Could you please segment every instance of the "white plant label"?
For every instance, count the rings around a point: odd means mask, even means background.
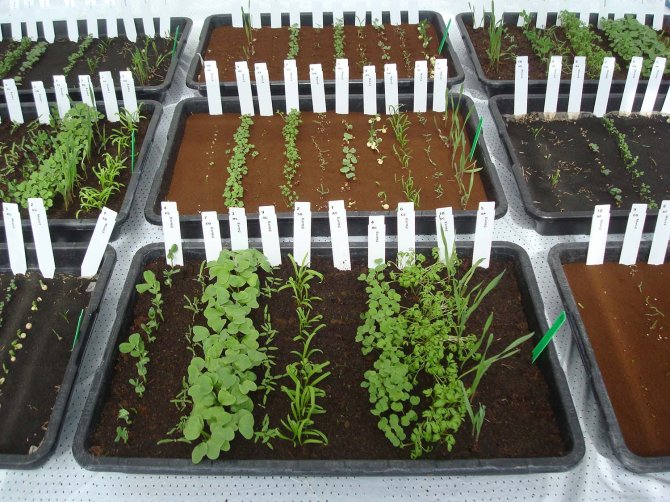
[[[390,7],[390,24],[396,26],[401,24],[401,12],[399,0],[391,0]]]
[[[217,212],[215,211],[202,211],[201,216],[206,258],[207,262],[216,261],[221,253],[222,247],[221,236]]]
[[[271,266],[276,266],[281,265],[281,256],[277,220],[274,206],[261,206],[259,209],[259,215],[263,253],[268,260]]]
[[[63,75],[57,75],[53,77],[55,97],[56,97],[57,107],[59,115],[62,118],[67,114],[71,107],[70,100],[67,83]]]
[[[604,116],[607,110],[607,106],[609,97],[615,62],[615,58],[611,57],[606,57],[603,62],[599,81],[593,113],[596,117],[600,117]]]
[[[52,43],[55,41],[55,33],[52,20],[44,20],[42,23],[44,37],[47,42]]]
[[[284,60],[284,82],[285,88],[286,110],[286,114],[294,110],[300,110],[299,101],[299,97],[298,78],[296,60]]]
[[[266,63],[255,63],[255,77],[259,108],[259,112],[261,116],[272,116],[274,113],[272,102],[272,97],[271,92],[269,75]]]
[[[312,99],[312,107],[314,113],[326,113],[325,87],[324,86],[323,73],[321,64],[310,64],[310,84]]]
[[[164,15],[159,12],[159,36],[163,38],[170,35],[170,20],[169,16]]]
[[[380,264],[385,262],[385,248],[386,228],[383,215],[369,217],[368,232],[368,268],[374,268]]]
[[[408,24],[419,24],[419,12],[416,1],[411,0],[406,1],[407,6],[408,18]]]
[[[35,247],[40,271],[45,278],[53,278],[55,271],[55,263],[45,207],[41,198],[28,198],[29,214]]]
[[[245,209],[242,207],[231,207],[229,210],[229,224],[231,240],[231,249],[234,251],[245,250],[249,248],[248,230]]]
[[[632,110],[643,62],[643,57],[636,56],[631,59],[621,103],[619,111],[623,114],[630,114]]]
[[[81,97],[83,103],[92,108],[97,109],[96,106],[94,90],[92,82],[90,75],[79,75],[78,79]]]
[[[562,62],[562,56],[552,56],[550,60],[544,107],[544,113],[552,115],[556,113],[561,78]]]
[[[514,98],[514,116],[521,116],[527,113],[528,80],[528,56],[518,56],[516,60],[515,71]]]
[[[87,33],[94,38],[99,38],[98,24],[97,19],[95,15],[89,15],[86,19]]]
[[[125,17],[122,19],[125,30],[126,37],[132,42],[135,42],[137,39],[137,31],[135,25],[134,19],[131,15],[130,17]]]
[[[11,269],[14,274],[25,274],[27,269],[24,240],[21,219],[17,203],[3,203],[3,219]]]
[[[653,111],[664,70],[666,65],[666,58],[661,57],[657,57],[653,65],[641,107],[640,113],[647,114],[651,114]]]
[[[323,8],[321,0],[313,0],[311,12],[312,12],[312,26],[316,28],[323,28],[324,24]]]
[[[238,93],[241,114],[253,116],[254,114],[254,110],[249,69],[246,61],[235,63],[235,71]]]
[[[415,214],[413,202],[398,203],[397,226],[398,252],[398,268],[403,268],[414,263],[414,254],[416,246],[415,241]]]
[[[603,263],[604,259],[610,215],[610,205],[596,205],[594,209],[594,213],[592,221],[587,256],[586,265],[599,265]]]
[[[19,17],[21,13],[13,12],[10,18],[10,26],[11,36],[14,41],[20,41],[22,37],[21,24]],[[10,11],[17,11],[20,9],[20,5],[19,0],[10,0],[9,5]]]
[[[365,26],[367,22],[366,16],[366,12],[365,8],[360,8],[355,10],[355,25],[358,26]],[[360,7],[360,2],[359,5]]]
[[[261,12],[258,5],[251,4],[249,13],[251,26],[256,29],[260,29],[262,26]]]
[[[108,38],[117,38],[118,36],[118,19],[114,16],[110,19],[106,19],[107,35]]]
[[[396,64],[384,64],[384,78],[385,100],[385,104],[386,114],[395,114],[398,110],[398,81]]]
[[[50,120],[50,112],[48,102],[44,85],[42,81],[31,82],[32,91],[35,105],[38,116],[39,123],[44,124],[49,124]]]
[[[155,29],[153,17],[145,14],[142,18],[142,22],[145,35],[151,38],[154,38],[156,34]]]
[[[427,111],[427,95],[428,73],[427,60],[415,61],[414,76],[414,88],[413,111],[416,113],[423,113]]]
[[[623,265],[634,265],[636,262],[646,216],[647,204],[633,204],[627,223],[619,263]]]
[[[336,269],[341,270],[351,270],[346,210],[345,209],[343,200],[329,201],[329,224],[330,228],[333,257],[333,264]]]
[[[305,265],[309,266],[311,263],[311,211],[309,202],[296,202],[294,208],[293,254],[294,259],[298,265]]]
[[[336,107],[336,114],[349,114],[349,74],[348,59],[337,59],[336,63],[335,74]]]
[[[281,28],[281,7],[279,2],[271,2],[271,28]]]
[[[585,77],[586,58],[583,56],[575,56],[573,65],[570,88],[567,113],[573,117],[577,115],[581,112],[581,105],[583,89],[583,85]]]
[[[176,202],[163,201],[161,204],[161,213],[163,233],[166,261],[170,262],[168,256],[172,247],[176,245],[177,249],[173,256],[171,265],[183,266],[183,253],[181,233],[179,217],[179,213]]]
[[[546,30],[547,18],[547,13],[546,9],[538,9],[536,15],[536,28],[544,30],[545,28]]]
[[[433,112],[444,112],[446,109],[446,97],[448,81],[448,63],[447,59],[440,58],[435,60],[434,79],[433,104]]]
[[[336,22],[340,21],[344,22],[344,13],[343,9],[339,8],[337,8],[337,4],[334,4],[331,9],[333,18],[333,24],[338,23]]]
[[[482,12],[480,16],[476,11],[476,9],[474,9],[473,16],[473,28],[475,29],[479,29],[483,27],[485,22],[486,12],[486,7],[482,5]]]
[[[664,262],[668,244],[670,237],[670,200],[664,200],[661,205],[659,210],[648,261],[649,265],[662,265]]]
[[[117,216],[116,212],[105,207],[103,207],[99,216],[81,266],[81,277],[92,277],[96,275],[104,254],[107,245],[111,237],[115,224]]]
[[[68,38],[71,42],[77,42],[79,37],[78,27],[77,24],[77,20],[73,17],[69,16],[66,20],[66,26]]]
[[[369,115],[377,115],[376,79],[376,72],[374,66],[365,66],[363,70],[363,87],[364,109],[364,114]]]
[[[222,115],[222,109],[221,96],[219,82],[219,75],[216,61],[205,61],[204,66],[208,104],[209,114],[212,115]]]
[[[243,27],[243,18],[242,9],[247,6],[243,2],[239,1],[236,2],[232,2],[231,12],[232,24],[233,27],[239,28]]]
[[[32,19],[30,20],[26,20],[26,26],[27,36],[33,41],[37,41],[38,39],[38,33],[36,20]],[[96,38],[97,38],[97,35],[92,35]]]
[[[376,9],[371,9],[371,19],[373,24],[382,24],[383,19],[382,15],[383,13],[382,9],[374,8]],[[381,4],[376,2],[372,5],[378,6],[377,7]]]
[[[524,17],[520,14],[519,13],[517,20],[517,27],[523,28],[525,25],[525,21]],[[481,27],[482,25],[480,22],[478,27]]]
[[[16,123],[23,124],[24,120],[20,101],[16,84],[14,79],[4,79],[3,82],[4,93],[7,104],[10,120]]]
[[[670,114],[670,92],[667,92],[662,106],[661,113],[666,115]]]
[[[439,258],[442,262],[446,262],[447,257],[451,257],[454,251],[455,242],[456,238],[453,211],[451,207],[446,207],[436,209],[436,232],[439,256]]]
[[[107,118],[110,122],[119,122],[119,111],[113,78],[111,72],[107,71],[104,71],[99,73],[100,79],[100,83],[102,91],[104,105]]]
[[[126,111],[131,114],[139,121],[138,106],[134,81],[131,71],[121,71],[119,72],[123,103]]]
[[[299,28],[301,25],[301,17],[300,6],[293,3],[290,8],[289,10],[289,14],[290,24],[292,26],[297,25]]]
[[[473,251],[472,263],[474,264],[481,260],[479,267],[485,268],[489,267],[495,217],[495,202],[480,202],[477,214]]]

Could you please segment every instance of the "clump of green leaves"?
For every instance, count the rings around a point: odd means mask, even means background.
[[[0,79],[6,78],[13,67],[22,59],[24,55],[30,48],[32,44],[31,39],[25,36],[17,45],[5,53],[0,63]]]
[[[551,56],[555,56],[559,55],[566,56],[571,52],[565,42],[558,39],[556,33],[556,25],[542,29],[533,28],[531,15],[524,11],[520,14],[524,19],[524,24],[522,30],[524,34],[530,43],[534,53],[544,62],[548,64]]]
[[[339,19],[335,21],[333,26],[334,54],[334,59],[341,59],[345,58],[345,39],[344,24],[343,19]]]
[[[233,137],[235,144],[232,151],[227,170],[228,176],[223,195],[227,207],[241,207],[243,204],[244,188],[242,183],[243,177],[248,173],[248,168],[246,163],[248,154],[253,158],[258,155],[254,145],[249,142],[251,126],[254,124],[253,120],[250,116],[244,115],[240,117],[240,123]]]
[[[279,187],[288,207],[292,208],[294,203],[298,197],[294,187],[294,182],[301,160],[299,151],[297,147],[297,139],[299,130],[299,126],[302,122],[301,118],[300,111],[293,109],[287,114],[281,114],[284,120],[284,125],[282,130],[285,146],[284,154],[285,158],[285,162],[283,167],[284,183]]]
[[[67,65],[63,69],[63,75],[67,76],[70,74],[74,67],[84,56],[93,42],[93,37],[89,35],[81,41],[77,47],[76,51],[68,56]]]
[[[16,281],[15,277],[12,277],[4,291],[4,295],[0,301],[0,327],[2,327],[3,321],[3,317],[5,309],[11,301],[13,297],[14,293],[17,289]]]
[[[342,166],[339,171],[346,175],[346,179],[356,179],[356,166],[358,162],[356,154],[356,148],[349,146],[350,142],[355,138],[352,132],[353,130],[353,125],[344,120],[341,122],[345,125],[345,130],[343,134],[342,145],[342,154],[343,152]]]
[[[572,49],[572,52],[577,56],[586,56],[586,75],[594,79],[599,77],[604,58],[612,56],[611,52],[601,49],[602,39],[588,24],[584,23],[574,14],[567,11],[563,11],[558,15],[566,37]]]
[[[391,47],[389,43],[388,37],[386,33],[385,26],[377,19],[372,21],[372,25],[376,33],[378,38],[377,45],[382,53],[381,57],[382,61],[389,61],[391,58],[390,53]]]
[[[48,47],[48,43],[43,41],[36,44],[28,51],[23,60],[14,79],[17,84],[23,80],[23,75],[31,70],[35,64],[39,61],[42,56],[46,51]]]
[[[286,59],[290,60],[294,59],[298,56],[300,48],[299,45],[299,40],[300,28],[298,24],[295,24],[289,27],[289,47]]]

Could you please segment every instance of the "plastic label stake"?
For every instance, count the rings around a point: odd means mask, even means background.
[[[557,110],[557,104],[561,78],[562,62],[562,56],[552,56],[550,60],[544,108],[544,113],[553,116]],[[546,12],[545,14],[545,21],[546,19]]]
[[[311,211],[309,202],[296,202],[294,208],[293,257],[297,265],[311,265]]]
[[[436,223],[436,232],[439,256],[439,258],[442,262],[446,262],[447,257],[451,257],[454,251],[455,242],[456,238],[453,211],[451,207],[445,207],[436,209],[436,215],[435,219]]]
[[[323,73],[321,64],[310,64],[310,84],[312,99],[312,107],[314,113],[325,113],[326,109],[325,90],[324,86]]]
[[[514,98],[514,116],[524,116],[527,112],[528,80],[528,56],[518,56],[516,60],[515,71]]]
[[[664,263],[668,242],[670,239],[670,200],[664,200],[661,205],[659,210],[648,261],[649,265],[661,265]]]
[[[32,91],[35,105],[38,116],[39,123],[44,124],[49,124],[50,120],[50,113],[45,89],[42,81],[31,82]]]
[[[538,343],[536,347],[532,351],[532,363],[534,363],[547,346],[552,339],[558,332],[564,324],[566,320],[566,315],[565,311],[562,311],[554,322],[550,328]]]
[[[335,73],[336,107],[336,114],[349,114],[349,74],[348,59],[337,59]]]
[[[398,81],[396,64],[384,64],[384,78],[385,100],[385,104],[386,114],[395,114],[398,110]]]
[[[149,15],[144,15],[142,18],[142,23],[145,35],[153,39],[156,35],[153,17]]]
[[[229,224],[231,239],[231,247],[232,251],[245,250],[249,248],[248,235],[247,220],[244,207],[231,207],[229,210]]]
[[[221,253],[222,247],[221,236],[218,218],[216,211],[204,211],[201,213],[202,219],[202,225],[205,249],[206,257],[206,262],[216,261]]]
[[[20,1],[18,0],[9,0],[10,18],[10,28],[11,36],[14,41],[20,41],[22,37],[21,24],[19,17],[21,14],[15,11],[21,10]]]
[[[546,29],[547,17],[547,13],[546,9],[537,9],[536,18],[536,28],[543,30]]]
[[[666,115],[670,114],[670,92],[668,92],[665,97],[664,100],[661,111],[661,113]]]
[[[25,274],[27,269],[24,240],[21,219],[17,203],[3,203],[3,219],[11,269],[14,274]]]
[[[239,1],[233,1],[231,8],[232,12],[231,13],[231,18],[232,26],[238,28],[243,27],[243,10],[246,5],[249,5],[245,2]]]
[[[94,38],[99,38],[98,24],[96,16],[91,14],[86,17],[87,33]]]
[[[139,111],[136,94],[134,80],[131,71],[119,71],[120,83],[122,93],[123,105],[126,111],[132,115],[133,115],[135,121],[139,121]]]
[[[11,122],[22,124],[24,123],[23,115],[16,84],[14,79],[4,79],[3,84],[5,97]]]
[[[57,75],[53,77],[55,97],[56,97],[57,107],[60,118],[64,117],[70,109],[70,101],[67,84],[64,75]]]
[[[126,36],[131,42],[136,42],[137,38],[137,32],[135,26],[134,17],[130,16],[131,17],[125,17],[122,19],[125,30]]]
[[[567,111],[569,116],[574,117],[578,115],[581,111],[581,104],[585,74],[586,57],[582,56],[576,56],[574,60],[571,79],[568,107]]]
[[[298,79],[296,61],[294,60],[284,60],[284,82],[285,88],[286,114],[294,110],[300,110],[299,101]]]
[[[401,24],[401,12],[399,0],[391,0],[390,5],[390,24],[396,26]]]
[[[386,228],[383,215],[369,217],[368,232],[368,268],[373,268],[385,262],[385,248]]]
[[[594,214],[592,220],[587,256],[586,265],[601,265],[604,259],[610,214],[610,205],[596,205],[594,209]]]
[[[666,65],[666,58],[661,57],[657,57],[653,65],[641,107],[640,113],[647,114],[651,114],[653,110],[660,85]]]
[[[369,115],[377,115],[376,82],[376,72],[374,66],[365,66],[363,70],[363,86],[364,108],[364,114]]]
[[[222,109],[219,81],[219,76],[217,64],[215,61],[204,61],[204,67],[208,102],[209,114],[212,115],[222,115]]]
[[[262,27],[261,12],[259,6],[251,3],[249,12],[250,22],[251,26],[256,29],[260,29]]]
[[[55,41],[55,33],[52,20],[48,19],[43,21],[42,25],[44,37],[47,42],[52,43]]]
[[[342,9],[339,9],[334,7],[331,9],[333,18],[333,24],[338,23],[336,22],[340,21],[344,22],[344,13]]]
[[[28,198],[29,214],[35,247],[40,271],[45,278],[53,278],[55,271],[55,263],[46,212],[42,198]]]
[[[97,221],[81,266],[81,277],[93,277],[97,272],[101,262],[107,245],[111,237],[115,224],[117,216],[116,212],[105,207],[103,207]]]
[[[277,219],[274,206],[260,206],[259,210],[261,234],[263,252],[271,266],[276,266],[281,265],[281,257],[279,237],[278,232]]]
[[[97,109],[96,104],[94,90],[92,82],[90,75],[79,75],[78,79],[81,97],[83,103],[92,108]]]
[[[312,26],[316,28],[322,28],[324,24],[323,15],[323,8],[322,4],[320,0],[313,0],[311,12],[312,12]]]
[[[100,79],[100,83],[102,91],[105,110],[107,118],[110,122],[119,122],[119,112],[113,78],[111,72],[108,71],[104,71],[99,73]]]
[[[448,63],[447,59],[436,59],[435,63],[434,78],[433,107],[433,112],[444,112],[446,109],[446,99],[448,79]]]
[[[414,78],[414,96],[413,109],[415,113],[423,113],[427,111],[427,93],[428,73],[427,60],[415,61]]]
[[[76,18],[72,17],[76,14],[73,12],[68,14],[68,16],[66,19],[66,26],[68,39],[72,42],[77,42],[79,37],[77,22]]]
[[[647,204],[633,204],[627,223],[619,263],[623,265],[633,265],[636,263],[646,215]]]
[[[294,3],[292,3],[290,9],[289,13],[290,23],[291,26],[297,25],[299,28],[301,25],[300,7]]]
[[[355,10],[355,25],[358,26],[365,26],[367,22],[366,17],[366,12],[365,8],[360,8]],[[360,2],[359,5],[360,7]]]
[[[281,7],[279,2],[271,2],[271,28],[281,28]]]
[[[596,117],[600,117],[604,116],[607,110],[607,106],[609,97],[615,62],[615,58],[611,57],[605,57],[601,69],[600,79],[599,81],[593,113]]]
[[[254,114],[253,100],[251,86],[249,69],[246,61],[235,63],[235,71],[238,93],[241,114],[253,116]]]
[[[419,24],[419,12],[417,6],[417,2],[411,0],[407,0],[408,23],[411,24]]]
[[[477,214],[472,263],[474,264],[481,260],[479,267],[485,268],[489,267],[495,217],[495,202],[480,202]]]
[[[398,240],[398,267],[401,269],[414,263],[414,254],[416,246],[415,241],[415,211],[413,202],[403,202],[398,204],[397,226]]]
[[[107,19],[105,20],[107,29],[107,37],[110,38],[117,38],[118,36],[118,22],[119,20],[115,17],[110,18],[112,19]]]
[[[176,202],[171,202],[163,201],[161,204],[161,213],[165,252],[166,260],[170,260],[168,256],[173,246],[177,246],[176,252],[172,256],[172,266],[176,265],[183,266],[183,254],[181,233],[178,208]]]
[[[256,89],[258,98],[259,110],[261,116],[272,116],[274,113],[272,102],[271,90],[270,85],[269,75],[266,63],[255,63],[255,73]]]
[[[371,9],[371,19],[373,24],[381,24],[382,22],[382,9]],[[381,4],[377,3],[374,3],[375,6],[379,6]]]
[[[330,228],[334,267],[339,270],[351,270],[347,222],[347,218],[343,200],[329,201],[329,224]]]
[[[623,114],[630,114],[632,110],[643,62],[643,57],[636,56],[631,59],[631,61],[628,72],[619,112]]]

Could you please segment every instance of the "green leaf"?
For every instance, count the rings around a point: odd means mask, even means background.
[[[184,428],[184,438],[190,441],[198,439],[203,431],[203,427],[204,423],[201,417],[197,415],[191,415],[188,419]]]
[[[192,454],[192,463],[197,464],[201,462],[207,452],[207,443],[204,442],[199,444],[193,449]]]
[[[245,412],[240,418],[238,424],[239,431],[242,436],[247,439],[251,439],[253,436],[253,431],[254,421],[253,416],[250,412]]]
[[[194,326],[193,329],[193,336],[192,341],[197,343],[201,342],[210,336],[209,330],[206,328],[202,326]]]

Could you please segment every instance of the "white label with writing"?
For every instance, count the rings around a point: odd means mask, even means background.
[[[271,28],[281,28],[281,7],[279,2],[271,2]]]
[[[14,79],[4,79],[3,82],[4,93],[7,104],[10,120],[16,123],[23,124],[24,120],[16,84]]]
[[[45,278],[53,278],[55,271],[55,263],[47,218],[45,209],[43,199],[39,198],[28,198],[29,214],[35,247],[40,271]]]
[[[131,71],[120,71],[119,74],[123,101],[125,110],[139,120],[138,106],[134,81]]]
[[[603,263],[605,253],[610,214],[610,205],[595,205],[592,221],[587,256],[586,265],[599,265]]]
[[[636,263],[640,242],[642,236],[646,215],[647,204],[633,204],[627,223],[619,263],[623,265],[633,265]]]
[[[107,245],[111,237],[115,224],[117,216],[116,212],[105,207],[103,207],[97,221],[81,266],[81,277],[92,277],[96,275],[104,254]]]
[[[632,110],[643,62],[643,58],[639,56],[635,56],[631,60],[624,89],[620,109],[621,114],[630,114]]]
[[[376,72],[374,66],[365,66],[363,72],[363,87],[364,109],[364,114],[369,115],[377,115],[376,82]]]
[[[550,60],[544,107],[544,114],[555,114],[557,110],[557,103],[561,78],[562,62],[562,56],[552,56]]]
[[[229,207],[229,224],[231,240],[231,248],[233,251],[244,250],[249,248],[247,221],[244,207]]]
[[[168,256],[172,247],[176,245],[176,251],[172,256],[171,266],[183,266],[183,253],[179,214],[176,202],[163,201],[161,204],[161,213],[165,251],[166,261],[170,262]]]
[[[336,269],[341,270],[351,270],[348,233],[347,218],[343,200],[329,201],[329,223],[333,256],[333,264]]]
[[[480,202],[478,207],[475,231],[472,262],[474,264],[481,260],[479,267],[485,268],[489,267],[495,217],[495,202]]]
[[[585,74],[586,58],[583,56],[576,56],[574,60],[571,79],[568,107],[567,111],[569,115],[574,117],[580,113],[581,109],[581,104]]]
[[[325,113],[326,109],[325,90],[324,86],[323,73],[321,64],[310,64],[310,83],[312,98],[313,113]]]
[[[205,61],[204,66],[206,85],[209,114],[212,115],[222,115],[222,109],[221,96],[219,82],[219,75],[216,61]]]
[[[403,202],[398,204],[397,224],[398,252],[398,268],[403,268],[414,263],[414,255],[416,246],[415,241],[415,214],[413,202]]]
[[[62,75],[57,75],[53,77],[54,89],[57,105],[59,115],[62,119],[67,113],[71,108],[70,101],[67,83],[65,77]]]
[[[50,120],[50,112],[48,102],[44,85],[42,81],[33,81],[31,84],[33,96],[39,123],[44,124],[49,124]]]
[[[398,110],[398,81],[396,64],[384,64],[384,79],[385,101],[386,114],[395,114]]]
[[[451,257],[454,251],[456,237],[455,232],[455,227],[453,215],[453,211],[451,207],[445,207],[436,209],[436,232],[439,256],[440,261],[446,262],[447,257]]]
[[[27,269],[24,241],[21,219],[17,203],[3,203],[3,219],[11,269],[14,274],[25,274]]]
[[[296,60],[284,60],[284,82],[285,88],[286,110],[287,114],[293,110],[300,110],[299,101],[299,97],[298,78]]]
[[[348,59],[337,59],[335,71],[336,109],[336,114],[349,114],[349,74]]]
[[[259,108],[259,112],[261,116],[272,116],[274,112],[272,104],[272,99],[269,75],[266,63],[255,63],[254,67],[255,69],[255,77]]]
[[[540,29],[544,29],[546,28],[547,20],[547,13],[546,9],[537,9],[536,18],[536,28]]]
[[[235,62],[235,71],[241,115],[254,115],[254,110],[249,69],[246,61]]]
[[[518,56],[516,60],[515,71],[514,98],[514,116],[520,116],[525,115],[527,111],[528,81],[528,56]]]
[[[448,60],[443,58],[435,60],[434,79],[433,104],[433,112],[444,112],[446,109],[446,99],[448,79]]]
[[[259,209],[259,215],[263,253],[267,259],[271,266],[276,266],[281,265],[281,256],[277,220],[274,206],[261,206]]]
[[[89,106],[97,110],[96,106],[94,90],[92,82],[90,75],[79,75],[78,79],[79,81],[79,85],[82,102],[88,106]]]
[[[243,27],[243,17],[242,10],[249,5],[244,2],[238,1],[234,1],[236,2],[232,2],[232,10],[231,15],[232,27],[239,28]]]
[[[293,257],[297,265],[311,265],[311,211],[309,202],[296,202],[294,206]]]
[[[390,24],[396,26],[401,24],[401,12],[399,0],[391,0],[390,7]]]
[[[651,114],[653,111],[664,70],[666,65],[666,58],[661,57],[657,57],[653,65],[641,107],[640,113],[647,114]]]
[[[106,115],[108,120],[111,122],[119,122],[119,111],[113,79],[112,75],[110,71],[102,71],[99,75]]]
[[[134,17],[125,17],[122,19],[125,30],[126,36],[131,42],[135,42],[137,39],[137,31],[135,26]]]
[[[414,90],[413,111],[416,113],[424,113],[427,109],[427,93],[428,73],[427,60],[415,61],[414,76]]]
[[[411,0],[407,0],[408,22],[410,24],[419,24],[419,11],[417,6],[417,2]]]
[[[383,215],[369,217],[368,232],[368,268],[373,268],[385,262],[385,248],[386,228]]]
[[[599,81],[593,113],[596,117],[600,117],[604,116],[607,110],[607,107],[614,70],[615,61],[615,57],[606,57],[603,62]]]
[[[217,212],[215,211],[204,211],[201,213],[202,221],[202,226],[204,241],[206,257],[207,262],[216,261],[221,253],[222,248],[221,235]]]
[[[668,244],[670,237],[670,200],[663,200],[659,210],[648,261],[649,265],[662,265],[664,262]]]

